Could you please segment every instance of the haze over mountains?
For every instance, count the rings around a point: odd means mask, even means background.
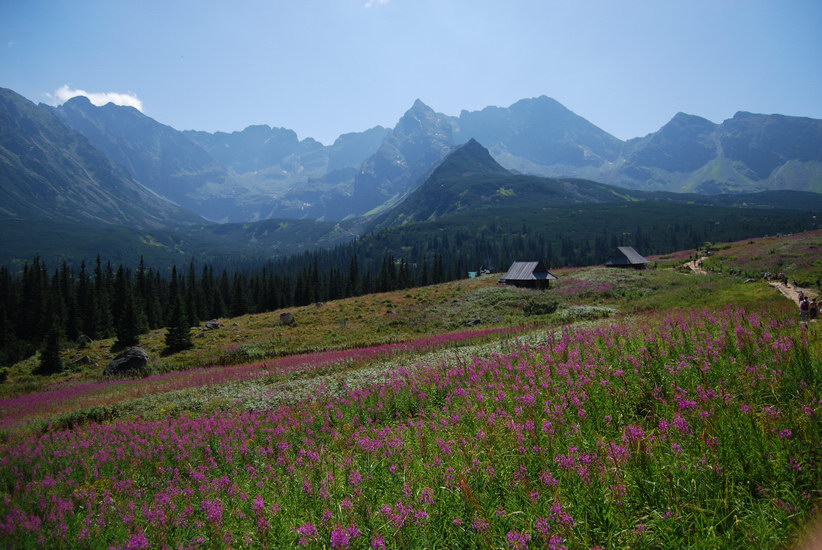
[[[342,135],[329,147],[309,138],[300,140],[292,130],[261,125],[230,133],[182,132],[153,120],[132,108],[109,104],[99,108],[80,95],[55,108],[43,105],[30,108],[52,112],[141,184],[162,196],[213,221],[252,221],[271,218],[305,218],[331,221],[385,211],[417,188],[453,148],[475,138],[503,168],[523,174],[583,178],[633,189],[715,194],[787,189],[822,192],[822,121],[808,118],[740,113],[720,124],[680,112],[656,133],[623,142],[548,97],[524,99],[507,108],[491,107],[453,117],[437,113],[418,99],[392,129],[378,128]]]
[[[123,254],[162,252],[165,259],[192,252],[270,257],[338,243],[370,231],[430,221],[492,207],[514,212],[519,208],[556,208],[572,204],[623,203],[627,201],[677,202],[714,207],[759,207],[818,210],[822,193],[785,193],[789,190],[822,192],[822,121],[807,118],[741,113],[720,124],[680,113],[656,133],[623,142],[547,97],[524,99],[507,108],[491,107],[453,117],[437,113],[418,99],[391,130],[380,127],[343,135],[328,147],[310,138],[299,140],[294,130],[258,125],[233,133],[174,130],[130,107],[93,105],[84,97],[74,97],[59,107],[34,104],[10,90],[0,90],[0,222],[8,235],[28,235],[32,243],[53,241],[56,235],[72,231],[64,224],[102,223],[121,226],[104,250],[126,250]],[[2,251],[20,259],[25,251],[9,244]],[[211,222],[241,222],[221,228]],[[74,230],[88,238],[89,230]],[[44,226],[43,220],[62,225]]]
[[[0,192],[0,215],[6,219],[53,220],[120,224],[140,228],[163,228],[201,221],[197,216],[174,205],[134,180],[126,170],[89,143],[83,136],[65,125],[49,110],[37,106],[11,91],[0,89]]]

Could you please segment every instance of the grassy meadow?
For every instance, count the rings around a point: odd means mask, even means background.
[[[822,273],[817,252],[822,232],[714,245],[717,269],[704,277],[680,268],[694,250],[651,259],[657,268],[633,272],[595,267],[551,270],[560,279],[545,293],[498,286],[496,275],[291,309],[297,323],[281,327],[278,312],[222,320],[225,328],[196,332],[194,349],[163,357],[163,330],[144,336],[141,342],[152,358],[151,371],[141,378],[105,380],[99,376],[111,356],[112,341],[95,342],[85,349],[63,351],[67,372],[47,378],[32,374],[36,357],[8,368],[0,400],[0,545],[6,548],[570,548],[787,548],[822,509],[822,357],[817,323],[799,324],[796,308],[754,273],[778,263],[790,278],[814,282]]]

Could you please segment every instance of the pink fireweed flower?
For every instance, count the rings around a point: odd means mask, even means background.
[[[253,507],[254,511],[258,514],[262,513],[265,509],[265,502],[262,496],[260,495],[255,498],[253,503]]]
[[[138,533],[128,540],[125,545],[125,550],[140,550],[150,548],[150,544],[145,534],[141,532],[142,533]]]
[[[554,487],[558,485],[558,481],[553,475],[550,471],[545,471],[540,474],[540,479],[545,485]]]
[[[512,530],[507,533],[506,538],[508,545],[516,550],[525,550],[528,546],[528,542],[530,542],[531,538],[529,534],[524,532],[518,532]]]
[[[312,523],[306,523],[296,529],[297,533],[303,536],[308,537],[315,537],[319,534],[316,526]]]
[[[345,549],[349,548],[350,537],[346,529],[341,528],[337,528],[332,531],[331,536],[331,547],[334,549]]]
[[[212,500],[204,500],[201,504],[201,510],[206,513],[207,520],[211,523],[221,524],[222,522],[224,508],[223,503],[218,499]]]

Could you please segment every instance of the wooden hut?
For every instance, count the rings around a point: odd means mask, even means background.
[[[617,252],[605,262],[605,267],[615,267],[641,269],[646,268],[649,261],[638,253],[633,247],[627,246],[617,247]]]
[[[550,287],[550,280],[558,279],[548,271],[542,261],[515,261],[504,275],[499,279],[499,283],[521,287],[537,289],[545,289]]]

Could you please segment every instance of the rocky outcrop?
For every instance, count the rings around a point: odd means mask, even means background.
[[[139,347],[132,347],[127,349],[115,357],[104,370],[103,376],[121,376],[138,374],[146,371],[149,361],[149,357],[146,351]]]

